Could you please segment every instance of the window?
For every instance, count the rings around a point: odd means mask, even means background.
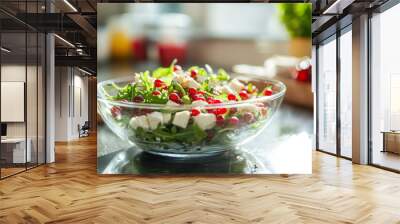
[[[347,27],[351,29],[340,36],[340,145],[341,143],[340,151],[342,156],[350,158],[352,157],[352,36],[351,27]]]
[[[398,27],[398,21],[400,21],[400,5],[397,5],[379,14],[374,15],[371,19],[372,39],[371,57],[372,61],[371,84],[371,97],[370,101],[372,110],[370,115],[371,121],[371,136],[372,146],[371,161],[373,164],[397,170],[400,170],[400,105],[399,101],[400,91],[400,69],[398,57],[398,52],[400,52],[400,45],[397,43],[400,38],[400,34],[395,27]]]

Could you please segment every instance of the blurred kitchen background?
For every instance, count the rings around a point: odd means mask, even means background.
[[[104,3],[98,5],[98,47],[97,51],[98,63],[98,81],[114,78],[140,71],[169,65],[175,57],[183,67],[208,64],[215,68],[223,68],[233,73],[264,78],[278,79],[284,82],[289,88],[284,102],[310,109],[313,107],[313,96],[311,90],[311,68],[310,64],[311,48],[311,4],[306,3],[294,4],[218,4],[212,3],[198,4],[166,3],[116,4]]]

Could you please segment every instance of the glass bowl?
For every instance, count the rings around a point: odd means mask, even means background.
[[[109,80],[98,83],[98,112],[108,128],[123,140],[131,142],[146,152],[163,156],[179,158],[192,158],[216,155],[231,150],[238,149],[240,145],[251,140],[267,127],[282,102],[287,88],[282,82],[273,80],[258,80],[254,79],[242,80],[246,83],[251,83],[259,89],[271,86],[273,94],[269,96],[263,96],[242,101],[231,101],[218,104],[211,104],[199,106],[185,105],[152,104],[110,100],[110,96],[114,96],[118,92],[110,86],[123,86],[132,82],[132,77],[120,79]],[[211,111],[221,109],[225,111],[225,120],[216,120]],[[199,116],[194,117],[189,114],[195,108],[202,112],[203,121]],[[183,117],[187,124],[185,128],[175,125],[175,118],[177,123]],[[116,109],[121,113],[117,116],[112,111]],[[238,119],[232,121],[232,115]]]

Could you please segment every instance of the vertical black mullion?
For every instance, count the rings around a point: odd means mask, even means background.
[[[373,164],[372,139],[372,86],[372,65],[371,61],[372,51],[372,30],[371,25],[372,13],[370,10],[368,13],[367,28],[368,26],[367,35],[367,44],[368,48],[367,59],[367,63],[368,67],[367,72],[367,83],[368,87],[367,102],[367,106],[368,110],[367,115],[368,122],[367,126],[368,138],[367,136],[368,144],[368,164]]]
[[[319,44],[317,44],[316,47],[316,56],[315,63],[316,69],[315,67],[316,75],[315,73],[316,87],[315,85],[316,89],[316,105],[315,103],[316,109],[315,107],[316,115],[316,123],[315,121],[316,129],[316,148],[318,151],[319,147],[319,108],[319,77],[319,61],[318,63],[319,57]]]
[[[47,94],[48,93],[47,86],[48,73],[47,70],[47,47],[48,39],[47,41],[48,36],[48,32],[44,32],[44,137],[43,135],[44,141],[44,163],[47,163],[47,150],[48,152],[47,145],[48,145],[47,140]],[[44,2],[45,6],[45,13],[48,13],[48,2],[47,0]],[[42,76],[43,78],[43,73]]]
[[[72,87],[71,89],[72,97],[72,110],[73,118],[75,118],[75,71],[74,67],[70,67],[72,68],[72,78],[71,76],[72,80],[71,79],[72,83]]]
[[[44,79],[43,78],[42,82],[44,81],[44,137],[43,135],[44,141],[44,163],[47,163],[47,150],[48,152],[47,145],[48,145],[47,140],[47,96],[48,91],[47,88],[47,81],[48,77],[47,66],[47,47],[48,39],[47,41],[48,35],[48,34],[46,31],[44,34],[44,57],[43,55],[44,61]],[[47,14],[47,4],[45,10]]]
[[[25,170],[27,170],[27,150],[28,146],[27,137],[27,95],[27,84],[28,78],[27,80],[28,66],[28,49],[27,51],[28,45],[28,27],[26,23],[25,28],[25,79],[24,98],[24,110],[25,130]],[[25,2],[25,21],[27,21],[27,0]]]
[[[38,71],[39,63],[39,31],[36,31],[36,55],[37,59],[36,64],[36,114],[37,112],[36,121],[36,166],[40,165],[39,164],[39,89],[39,69]],[[36,2],[36,12],[38,17],[39,11],[39,6],[38,8],[39,2],[38,0]]]
[[[340,105],[341,101],[341,90],[340,86],[341,82],[341,74],[340,53],[340,39],[341,33],[339,29],[339,27],[337,27],[336,36],[336,152],[337,156],[341,157],[341,113],[340,115],[341,109]]]

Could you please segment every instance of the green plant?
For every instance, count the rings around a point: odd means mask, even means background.
[[[312,7],[311,3],[281,3],[278,7],[281,21],[285,26],[288,32],[291,37],[303,37],[310,38],[311,36],[312,11]]]

